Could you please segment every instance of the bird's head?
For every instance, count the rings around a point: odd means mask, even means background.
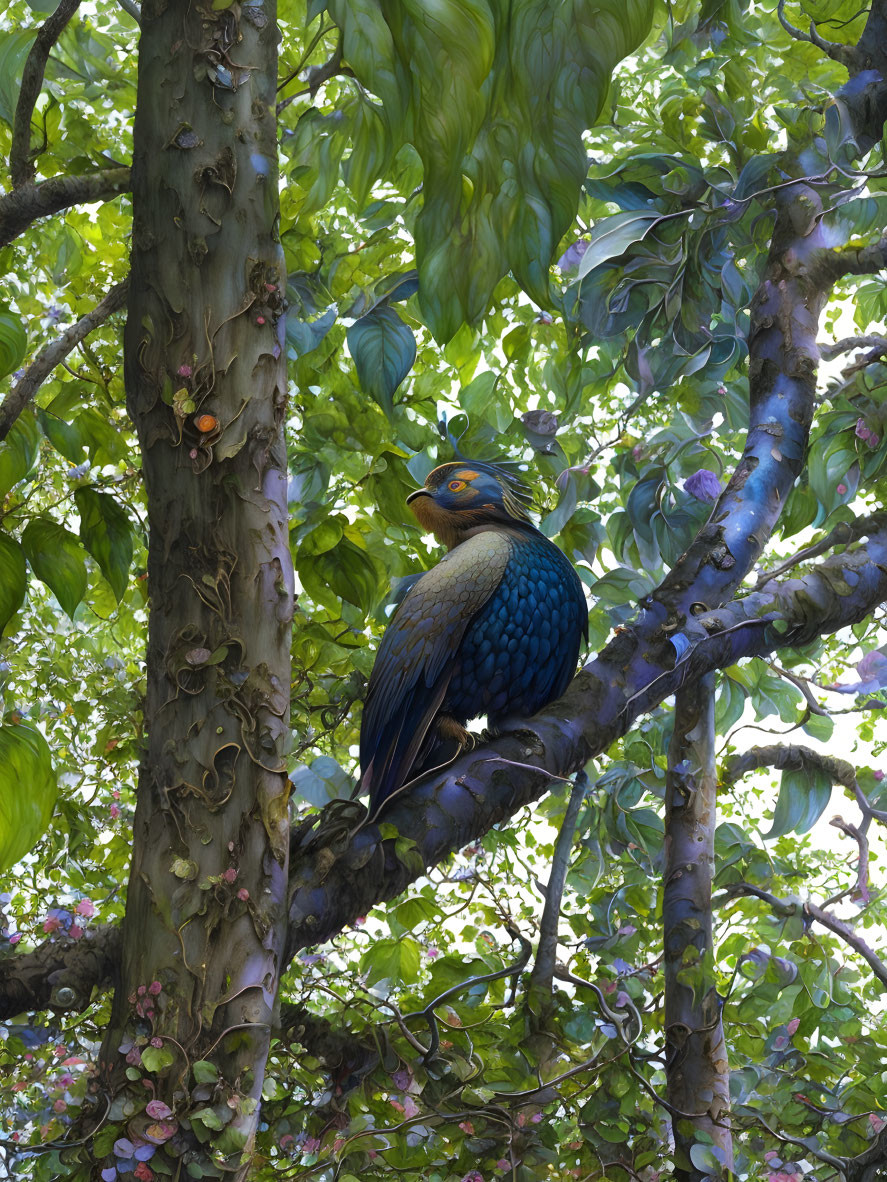
[[[434,469],[427,477],[424,487],[409,495],[407,502],[420,524],[449,548],[457,545],[466,531],[481,525],[529,523],[526,507],[531,501],[530,492],[524,484],[501,466],[471,461],[444,464]]]

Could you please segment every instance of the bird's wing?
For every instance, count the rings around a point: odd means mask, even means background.
[[[364,789],[370,789],[372,811],[407,779],[412,765],[443,699],[453,671],[453,664],[467,626],[498,588],[513,548],[508,535],[487,530],[461,543],[415,583],[397,610],[382,639],[370,680],[361,726],[361,764]]]

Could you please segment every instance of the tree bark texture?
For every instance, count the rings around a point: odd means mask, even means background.
[[[665,856],[663,905],[667,1098],[675,1111],[672,1117],[677,1182],[701,1182],[711,1172],[691,1160],[693,1145],[700,1144],[699,1154],[711,1149],[724,1167],[733,1168],[732,1142],[726,1115],[729,1105],[729,1075],[719,996],[713,982],[712,880],[714,875],[717,780],[715,762],[714,673],[708,673],[683,688],[677,695],[665,798]]]
[[[159,1123],[144,1106],[152,1098],[169,1108],[154,1164],[177,1176],[189,1160],[199,1162],[205,1176],[242,1177],[254,1135],[285,941],[288,837],[285,753],[288,736],[292,586],[285,489],[284,265],[277,235],[278,205],[275,104],[277,31],[275,1],[221,8],[146,0],[142,10],[137,113],[134,132],[132,266],[125,345],[126,400],[140,439],[150,527],[146,726],[147,745],[140,773],[119,985],[100,1061],[110,1120],[122,1122],[131,1141]],[[196,1078],[191,1065],[208,1059],[218,1073],[212,1082]]]

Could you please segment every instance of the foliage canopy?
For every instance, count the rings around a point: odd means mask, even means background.
[[[882,234],[887,221],[880,57],[852,55],[886,13],[837,0],[805,0],[790,14],[751,0],[405,2],[314,0],[279,5],[279,231],[288,306],[279,341],[287,363],[288,529],[298,597],[291,633],[293,862],[312,856],[317,809],[351,796],[363,689],[397,588],[440,556],[405,508],[407,493],[453,454],[520,461],[535,492],[541,527],[572,559],[589,591],[590,656],[661,610],[659,630],[640,656],[604,650],[624,681],[600,696],[602,746],[577,762],[564,736],[533,785],[515,767],[482,774],[515,805],[477,825],[468,845],[431,863],[421,833],[381,818],[388,861],[350,864],[356,897],[378,904],[321,943],[292,934],[248,1174],[251,1178],[638,1178],[855,1179],[886,1162],[883,999],[887,970],[874,948],[887,920],[881,876],[887,798],[878,721],[887,681],[880,608],[867,567],[842,567],[846,549],[882,572],[887,425]],[[0,869],[7,873],[0,996],[8,1023],[0,1051],[2,1150],[11,1177],[174,1176],[166,1154],[184,1132],[207,1151],[188,1160],[188,1177],[221,1177],[243,1145],[225,1135],[232,1116],[212,1053],[190,1063],[188,1125],[143,1141],[126,1136],[133,1109],[114,1109],[80,1154],[60,1143],[89,1120],[90,1068],[112,1015],[108,965],[98,955],[80,1005],[67,985],[27,989],[89,944],[110,950],[125,909],[138,767],[145,740],[149,506],[123,382],[121,299],[37,385],[0,444]],[[127,177],[137,97],[136,6],[104,0],[75,10],[50,50],[22,161],[15,116],[36,31],[55,5],[11,0],[0,30],[0,154],[27,170],[0,200],[0,225],[13,227],[0,254],[0,388],[10,400],[45,350],[128,276],[133,217]],[[666,798],[696,758],[677,749],[682,685],[715,669],[713,756],[718,762],[713,953],[686,943],[678,979],[695,1001],[718,991],[728,1058],[735,1175],[727,1174],[723,1145],[668,1102],[662,924]],[[147,1023],[119,1051],[160,1127],[173,1113],[150,1080],[169,1076],[175,1054]],[[21,225],[12,200],[57,179],[93,180],[108,186]],[[218,422],[196,399],[187,360],[162,395],[181,438],[206,415],[193,460]],[[199,669],[228,667],[230,646],[193,643],[175,682],[185,696]],[[213,88],[237,91],[251,71],[233,52],[199,57]],[[725,520],[738,522],[732,570],[701,531],[722,492]],[[274,22],[267,3],[207,5],[206,24]],[[235,880],[224,870],[201,881],[209,914]],[[168,150],[200,150],[200,133],[182,121]],[[702,667],[706,639],[728,637],[736,646]],[[170,899],[197,874],[185,861],[172,869]],[[207,208],[234,179],[205,178]],[[798,582],[829,554],[820,583]],[[816,374],[816,332],[829,364]]]

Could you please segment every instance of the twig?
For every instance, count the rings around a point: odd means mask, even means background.
[[[811,713],[829,718],[831,713],[817,702],[810,687],[808,680],[792,673],[773,662],[767,662],[768,666],[772,671],[798,688],[804,697]]]
[[[887,522],[887,513],[880,511],[850,523],[840,523],[821,540],[799,551],[771,570],[762,572],[758,577],[755,590],[760,590],[772,579],[781,575],[798,564],[819,556],[838,545],[846,545],[883,528]]]
[[[820,353],[823,359],[830,360],[844,353],[863,348],[876,349],[883,353],[887,353],[887,338],[876,335],[863,335],[844,338],[831,343],[819,345]]]
[[[777,915],[785,919],[797,914],[799,908],[808,916],[837,935],[863,959],[867,962],[876,978],[887,988],[887,966],[860,936],[848,925],[828,911],[814,903],[781,899],[746,882],[742,881],[728,884],[723,894],[713,901],[713,906],[719,906],[739,896],[753,896],[765,901]]]
[[[61,0],[56,10],[45,22],[38,31],[25,63],[14,119],[9,164],[13,187],[17,188],[33,179],[35,170],[30,150],[30,136],[32,115],[42,86],[46,63],[52,49],[69,21],[79,6],[80,0]]]
[[[6,195],[0,196],[0,247],[7,245],[39,218],[53,214],[79,203],[110,200],[129,189],[131,182],[129,167],[119,167],[81,176],[57,176],[38,183],[29,181]]]
[[[861,825],[857,827],[846,822],[839,815],[831,819],[830,824],[855,840],[858,846],[857,890],[863,903],[870,903],[871,895],[869,889],[869,844],[867,834],[870,823],[871,817],[866,815]]]
[[[118,0],[120,7],[134,19],[138,25],[141,25],[141,12],[139,4],[132,0]]]
[[[794,39],[812,44],[819,48],[834,60],[839,62],[849,69],[856,64],[857,58],[856,47],[839,43],[828,42],[820,36],[813,21],[811,21],[809,35],[791,24],[784,15],[785,0],[779,0],[777,8],[777,15],[783,27]]]
[[[560,911],[579,813],[588,791],[588,777],[584,771],[577,774],[573,785],[563,821],[556,840],[549,879],[545,894],[545,903],[540,923],[540,936],[529,985],[530,992],[537,990],[542,991],[547,995],[551,994],[557,952]]]
[[[808,1140],[801,1140],[773,1130],[762,1117],[755,1112],[749,1110],[749,1114],[755,1121],[766,1129],[774,1139],[783,1144],[791,1144],[802,1148],[824,1163],[834,1166],[843,1173],[845,1166],[845,1160],[834,1156],[827,1152],[811,1147]]]
[[[509,936],[521,944],[522,950],[517,960],[512,965],[497,971],[469,978],[456,984],[437,996],[421,1010],[411,1012],[402,1016],[404,1022],[417,1017],[424,1018],[429,1027],[430,1043],[425,1055],[426,1063],[435,1057],[440,1044],[439,1030],[434,1010],[451,997],[478,984],[491,982],[503,978],[515,976],[521,973],[529,961],[532,951],[532,945],[516,928],[508,927]]]
[[[854,932],[849,926],[826,910],[808,901],[804,906],[809,915],[842,939],[868,963],[874,975],[887,988],[887,965],[876,954],[863,939]]]
[[[285,99],[277,103],[276,111],[278,115],[296,98],[308,92],[313,97],[321,85],[341,72],[342,54],[341,41],[330,59],[322,65],[311,69],[308,73],[307,80],[308,86]]]
[[[43,348],[0,404],[0,442],[5,438],[19,415],[34,396],[43,382],[79,342],[121,308],[125,301],[129,282],[128,277],[110,289],[104,298],[93,310],[82,317],[56,340]]]

